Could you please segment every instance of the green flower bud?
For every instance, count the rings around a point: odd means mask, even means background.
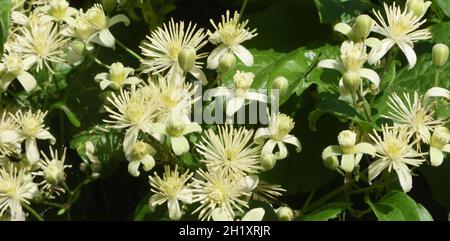
[[[450,140],[450,132],[447,128],[442,126],[443,127],[437,127],[433,133],[431,139],[431,146],[436,147],[436,148],[441,150]]]
[[[294,214],[292,209],[286,206],[285,207],[281,207],[277,209],[276,213],[280,221],[290,221],[294,218]]]
[[[56,186],[61,182],[64,180],[64,170],[60,167],[63,167],[56,162],[51,162],[45,169],[43,172],[43,176],[46,181],[47,182],[52,185],[55,186]]]
[[[226,53],[222,55],[219,61],[219,63],[218,67],[221,72],[225,73],[229,71],[235,67],[236,65],[236,57],[231,53]]]
[[[343,76],[343,84],[346,89],[351,92],[356,91],[359,89],[362,82],[361,76],[357,73],[353,71],[347,71]]]
[[[170,120],[169,123],[166,128],[167,133],[171,136],[175,137],[182,136],[185,128],[186,126],[185,122],[181,120]]]
[[[287,93],[289,86],[288,80],[284,77],[282,76],[277,76],[273,82],[272,89],[278,89],[279,91],[279,95],[280,97],[285,95]]]
[[[71,45],[71,47],[73,51],[74,52],[78,55],[83,56],[85,52],[85,45],[82,41],[76,40],[74,40]]]
[[[196,59],[196,52],[194,48],[185,48],[181,50],[178,56],[178,62],[180,67],[184,72],[188,72],[194,67]]]
[[[365,14],[361,15],[359,15],[356,19],[352,29],[352,35],[354,39],[354,41],[358,41],[356,42],[362,41],[367,38],[371,31],[374,24],[373,19],[369,16]]]
[[[266,154],[261,157],[262,165],[263,169],[267,171],[273,169],[276,164],[277,160],[274,154]]]
[[[323,165],[327,168],[334,171],[335,170],[339,167],[339,161],[337,157],[335,156],[331,156],[323,160]]]
[[[408,0],[406,3],[406,8],[411,12],[418,17],[421,17],[426,11],[429,5],[428,2],[424,2],[424,0]]]
[[[444,44],[439,43],[435,45],[434,44],[432,51],[432,57],[434,65],[438,67],[441,67],[447,62],[449,54],[449,47]]]

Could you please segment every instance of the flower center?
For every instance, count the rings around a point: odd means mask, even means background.
[[[97,4],[95,6],[89,9],[86,13],[87,19],[92,26],[98,30],[102,30],[108,28],[107,20],[102,8],[101,5]]]
[[[69,4],[64,0],[55,0],[50,2],[50,15],[54,17],[56,21],[61,21],[65,18]]]
[[[172,60],[177,61],[178,61],[178,56],[181,50],[181,44],[179,40],[175,40],[175,41],[168,42],[168,53]]]
[[[221,189],[223,188],[217,188],[209,194],[209,197],[213,204],[219,204],[223,202],[225,200],[226,196],[222,190]]]
[[[229,163],[235,160],[236,160],[237,157],[239,153],[240,152],[238,147],[236,146],[230,146],[232,147],[227,147],[225,150],[225,155],[226,159],[225,162]]]
[[[125,70],[124,66],[120,63],[113,63],[111,66],[110,70],[110,74],[112,82],[118,87],[121,87],[126,79],[127,75],[127,73]]]
[[[232,21],[233,22],[230,22],[223,24],[222,28],[219,29],[220,34],[225,45],[230,46],[234,45],[236,39],[238,34],[237,29],[236,22]]]
[[[392,160],[396,160],[401,154],[402,152],[402,148],[403,146],[401,142],[397,140],[389,140],[391,141],[387,141],[386,145],[386,149],[387,153],[390,157]]]
[[[8,71],[9,72],[15,75],[19,75],[23,70],[23,65],[22,60],[19,56],[15,54],[11,54],[11,55],[5,57],[5,64]]]
[[[22,130],[27,136],[34,137],[37,132],[42,128],[42,120],[39,119],[34,116],[30,115],[29,115],[22,117],[21,124]]]
[[[128,117],[131,122],[136,124],[140,123],[144,113],[143,107],[142,103],[137,102],[139,101],[134,101],[130,103],[129,103],[126,110],[126,113]]]
[[[165,180],[165,181],[161,186],[161,188],[166,195],[170,198],[173,198],[177,196],[177,195],[180,191],[183,185],[184,184],[179,181],[179,178],[171,177],[170,177]]]

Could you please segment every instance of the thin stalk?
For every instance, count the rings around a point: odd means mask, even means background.
[[[120,41],[116,39],[117,44],[121,47],[127,52],[134,57],[140,61],[144,59],[143,58],[137,54],[137,53],[130,49],[121,42]]]
[[[435,70],[434,79],[434,87],[438,87],[439,85],[439,79],[440,71],[440,67],[436,66]]]
[[[308,206],[314,195],[315,195],[316,189],[314,189],[309,195],[305,203],[302,208],[302,210],[306,209]]]
[[[102,67],[107,68],[105,69],[109,69],[109,66],[105,64],[94,56],[93,54],[88,51],[85,52],[87,52],[87,56],[92,59],[95,63]]]
[[[303,210],[303,213],[314,210],[319,207],[321,206],[328,201],[334,198],[344,190],[343,186],[341,186],[326,195],[320,199],[310,205]]]
[[[45,221],[43,217],[36,211],[30,206],[26,203],[23,202],[22,205],[26,210],[30,213],[39,221]]]
[[[239,15],[240,19],[242,17],[248,2],[248,0],[244,0],[240,10]]]

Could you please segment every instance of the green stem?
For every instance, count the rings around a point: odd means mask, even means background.
[[[372,119],[370,114],[369,113],[369,112],[366,107],[365,103],[365,99],[359,91],[358,93],[358,101],[362,104],[362,108],[365,116],[368,121],[371,122],[372,122]]]
[[[38,213],[30,206],[27,204],[23,202],[22,201],[22,206],[30,213],[39,221],[44,221],[44,218]]]
[[[127,52],[134,57],[140,61],[144,59],[141,57],[136,53],[132,50],[127,47],[121,42],[117,39],[116,40],[117,44],[121,47]]]
[[[92,59],[95,63],[102,67],[107,68],[105,69],[109,69],[109,66],[105,64],[94,56],[93,54],[88,51],[85,52],[87,52],[87,56]]]
[[[239,13],[239,18],[241,18],[242,17],[245,10],[246,6],[248,2],[248,0],[244,0]]]
[[[343,186],[340,186],[340,187],[334,190],[323,197],[310,205],[303,210],[302,210],[303,212],[301,213],[305,213],[309,211],[314,210],[335,197],[339,194],[344,190]]]
[[[39,204],[41,204],[57,208],[65,208],[65,206],[61,204],[47,201],[43,200],[32,200],[32,202]]]
[[[440,71],[440,67],[436,66],[435,70],[434,81],[434,87],[438,87],[439,85],[439,79]]]
[[[316,191],[316,189],[314,189],[309,195],[304,205],[303,204],[302,210],[306,209],[308,206]]]

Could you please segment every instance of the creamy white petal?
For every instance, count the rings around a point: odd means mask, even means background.
[[[302,149],[301,144],[297,137],[296,137],[292,135],[287,135],[284,139],[283,137],[283,142],[291,144],[295,146],[296,146],[296,151],[298,152],[302,151],[300,150]]]
[[[432,87],[427,91],[425,95],[425,99],[427,99],[431,97],[442,97],[448,99],[446,100],[450,100],[450,91],[444,88],[438,87]]]
[[[132,176],[137,177],[140,175],[139,169],[140,163],[141,165],[140,161],[131,161],[133,162],[129,162],[128,167],[128,171]]]
[[[430,161],[432,166],[436,166],[436,167],[441,165],[443,161],[444,157],[442,151],[432,146],[430,146]]]
[[[257,101],[266,103],[268,99],[268,96],[264,94],[251,91],[247,93],[246,97],[247,99]]]
[[[229,213],[229,212],[224,209],[220,208],[215,208],[211,213],[211,218],[215,221],[233,221],[233,219]]]
[[[130,155],[133,149],[134,144],[135,144],[139,133],[139,129],[136,127],[130,127],[126,132],[124,137],[123,146],[124,152],[127,159],[127,160],[131,160],[131,156]]]
[[[172,149],[177,156],[179,156],[184,153],[189,151],[189,144],[187,140],[184,136],[179,136],[181,137],[171,137],[171,143]]]
[[[355,157],[354,154],[346,154],[342,155],[341,163],[340,167],[346,172],[350,172],[353,171],[355,164],[354,159],[355,161]]]
[[[23,135],[17,130],[10,130],[6,129],[8,130],[1,130],[0,133],[0,142],[13,142],[23,138]]]
[[[341,63],[335,60],[331,59],[327,59],[325,60],[321,60],[318,64],[317,66],[320,68],[334,69],[340,71],[341,73],[345,72],[345,66]]]
[[[398,45],[406,57],[408,61],[409,65],[408,69],[412,69],[416,64],[417,60],[417,57],[415,52],[411,44],[405,43],[399,43]]]
[[[131,77],[127,78],[124,82],[124,84],[127,84],[134,85],[139,83],[142,82],[142,79],[141,79],[137,77]]]
[[[34,89],[37,83],[35,78],[30,74],[29,73],[24,71],[19,75],[17,77],[18,80],[26,91],[29,92],[33,89]]]
[[[56,140],[54,136],[48,131],[44,129],[40,131],[35,135],[35,138],[43,140],[47,140],[46,139],[50,140],[50,141],[52,145],[55,144]]]
[[[359,143],[355,146],[356,152],[368,154],[375,157],[376,149],[373,145],[369,143],[362,142],[360,143]]]
[[[99,32],[98,36],[101,42],[102,44],[103,42],[103,46],[111,48],[115,48],[115,39],[114,37],[109,30],[110,29],[104,29]]]
[[[332,145],[327,147],[322,151],[322,159],[325,160],[330,157],[335,156],[341,155],[343,154],[341,149],[340,146],[336,145]]]
[[[39,153],[36,141],[34,138],[29,138],[25,140],[26,157],[30,164],[33,164],[40,160]]]
[[[254,142],[257,144],[263,144],[265,140],[266,139],[270,137],[271,133],[270,129],[268,128],[259,128],[255,133],[254,138]]]
[[[182,215],[178,200],[175,198],[171,198],[173,199],[169,199],[167,205],[168,205],[169,217],[172,220],[178,220],[180,219]]]
[[[370,164],[369,167],[368,175],[369,183],[380,174],[383,170],[389,166],[389,162],[381,159],[378,160]]]
[[[397,165],[394,164],[394,168],[398,176],[400,184],[402,188],[405,193],[410,191],[412,187],[412,176],[410,171],[406,164],[402,163],[397,163]]]
[[[188,123],[185,128],[183,132],[183,136],[184,135],[194,132],[202,132],[202,128],[201,127],[198,123],[194,122],[190,122],[192,123]]]
[[[243,97],[237,96],[235,97],[230,99],[227,104],[226,112],[227,116],[231,116],[235,114],[239,109],[243,107],[245,100]]]
[[[450,144],[448,144],[444,145],[444,147],[442,149],[443,153],[444,152],[450,153]]]
[[[281,159],[283,159],[287,157],[288,153],[287,149],[284,143],[280,141],[278,141],[277,144],[279,151],[280,152],[275,153],[275,157],[276,156],[278,160]]]
[[[118,23],[123,22],[127,27],[130,23],[130,20],[126,15],[122,14],[118,14],[109,19],[108,26],[109,27],[110,27]]]
[[[143,159],[139,161],[142,163],[143,167],[144,170],[146,171],[150,171],[155,166],[155,162],[154,158],[150,155],[146,154],[148,155],[145,155]]]
[[[197,79],[201,81],[203,85],[206,85],[208,82],[206,76],[203,71],[199,68],[198,67],[194,67],[188,72],[190,73]]]
[[[231,49],[236,56],[243,62],[245,66],[249,67],[253,65],[254,59],[253,61],[253,56],[246,48],[241,45],[234,45],[236,46],[232,46]]]
[[[362,68],[358,71],[361,76],[371,81],[373,85],[375,85],[376,88],[378,88],[380,84],[380,79],[378,74],[374,71],[370,69],[364,68]]]
[[[167,201],[167,198],[163,195],[159,193],[155,193],[157,194],[152,195],[149,200],[149,207],[154,208],[159,205],[160,205],[166,201]]]
[[[207,59],[207,68],[210,69],[216,69],[218,66],[221,56],[228,51],[228,48],[223,44],[221,44],[210,53]]]
[[[261,155],[269,154],[273,154],[273,151],[275,147],[276,143],[276,142],[270,139],[270,140],[267,141],[263,147],[262,152],[261,150]]]
[[[100,81],[100,86],[101,90],[103,90],[107,88],[109,86],[115,83],[112,82],[112,81],[104,79],[105,80]]]
[[[368,57],[368,63],[370,64],[374,64],[382,58],[390,49],[395,43],[390,39],[386,39],[388,38],[381,40],[381,48],[377,51],[374,49],[372,49]]]
[[[249,210],[244,216],[241,220],[242,221],[261,221],[263,219],[265,212],[266,211],[262,208],[256,208]]]
[[[368,46],[375,51],[379,51],[381,48],[382,47],[381,42],[379,39],[372,37],[368,38],[364,41],[364,43],[367,47]]]
[[[351,33],[352,29],[352,27],[345,23],[341,23],[343,22],[339,23],[335,25],[334,24],[333,30],[341,33],[347,36]]]

